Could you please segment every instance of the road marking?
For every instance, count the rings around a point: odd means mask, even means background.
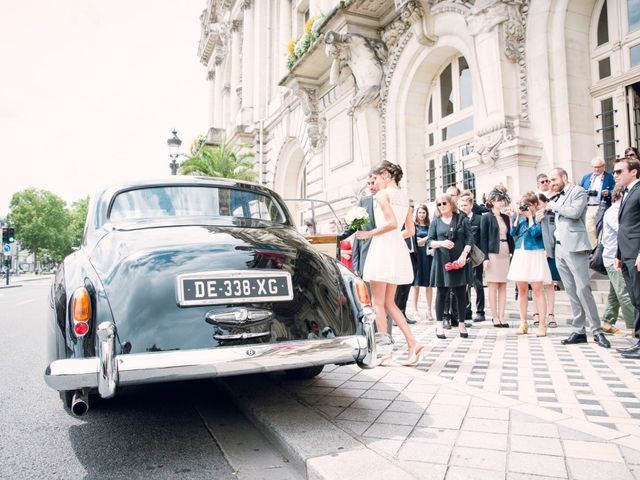
[[[23,301],[16,304],[16,306],[20,306],[23,305],[30,303],[34,301],[34,299],[29,299],[24,301]]]

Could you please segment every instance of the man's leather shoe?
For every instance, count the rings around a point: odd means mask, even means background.
[[[608,340],[603,332],[599,332],[594,334],[594,341],[599,345],[604,348],[610,348],[611,346],[610,342]]]
[[[636,353],[623,353],[620,355],[624,358],[631,359],[640,359],[640,352]]]
[[[443,328],[446,329],[451,329],[451,323],[449,319],[443,319]]]
[[[583,334],[571,333],[571,335],[566,339],[561,340],[561,344],[565,345],[576,344],[587,343],[587,339],[586,334]]]
[[[637,342],[637,343],[630,347],[622,348],[617,348],[616,351],[623,354],[640,354],[640,342]]]
[[[480,314],[476,314],[473,318],[473,322],[482,322],[486,320],[485,316]]]

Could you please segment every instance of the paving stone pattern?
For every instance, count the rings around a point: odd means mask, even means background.
[[[299,382],[283,381],[281,386],[348,433],[416,478],[435,479],[586,479],[607,478],[640,480],[640,362],[622,359],[612,350],[603,349],[590,340],[586,345],[562,346],[559,341],[570,334],[566,325],[549,331],[549,337],[515,336],[515,328],[497,330],[487,321],[469,328],[469,339],[461,339],[455,330],[446,331],[447,340],[435,338],[435,323],[422,321],[411,327],[426,353],[417,368],[396,366],[362,370],[354,366],[329,367],[317,378]],[[398,363],[406,358],[402,335],[394,331]],[[613,347],[631,344],[630,338],[610,336]]]

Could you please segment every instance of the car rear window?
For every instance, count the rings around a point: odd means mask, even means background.
[[[186,217],[204,217],[213,218],[217,217],[246,218],[257,219],[274,223],[286,223],[286,218],[282,209],[275,199],[269,196],[246,190],[218,187],[190,186],[167,186],[135,189],[119,193],[114,199],[109,214],[109,219],[114,222],[130,220],[143,219]]]

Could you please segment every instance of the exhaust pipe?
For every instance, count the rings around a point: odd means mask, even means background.
[[[75,416],[80,417],[87,413],[89,407],[89,403],[87,394],[83,390],[79,390],[74,393],[72,398],[71,407],[71,411]]]

